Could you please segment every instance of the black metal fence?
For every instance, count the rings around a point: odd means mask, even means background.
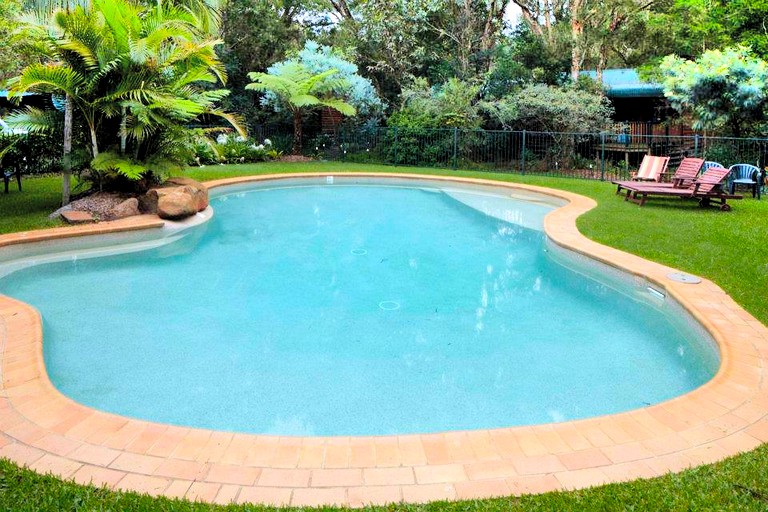
[[[750,139],[721,137],[644,135],[640,137],[619,133],[564,133],[550,132],[377,127],[365,129],[340,128],[331,134],[309,129],[302,141],[302,151],[305,155],[328,160],[378,164],[490,171],[607,180],[627,178],[637,167],[645,154],[671,156],[670,169],[674,170],[684,156],[694,156],[717,162],[726,167],[738,163],[754,164],[763,169],[768,163],[768,139]],[[12,138],[17,142],[0,158],[0,171],[27,174],[62,172],[60,140],[55,143],[48,136],[0,137],[0,152]],[[255,127],[251,134],[259,140],[269,139],[275,148],[287,154],[292,150],[294,139],[292,127],[281,125],[264,125]]]
[[[726,167],[738,163],[749,163],[762,168],[768,164],[768,139],[743,139],[720,137],[647,135],[640,138],[618,133],[567,133],[545,132],[380,127],[368,129],[341,128],[332,133],[309,134],[302,142],[302,154],[328,160],[395,165],[491,171],[606,180],[627,178],[637,168],[644,154],[670,156],[670,168],[674,169],[685,156],[694,156],[717,162]],[[280,151],[289,152],[293,144],[293,132],[283,127],[259,126],[254,134],[257,138],[268,138]]]

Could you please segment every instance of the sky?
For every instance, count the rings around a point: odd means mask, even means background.
[[[504,19],[510,26],[514,27],[518,22],[521,12],[519,6],[512,2],[510,2],[507,7]]]

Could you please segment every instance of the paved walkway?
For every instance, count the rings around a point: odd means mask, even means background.
[[[645,278],[686,307],[714,335],[722,354],[722,368],[711,382],[686,395],[651,407],[614,415],[557,424],[440,434],[374,437],[303,438],[237,434],[163,425],[121,417],[84,407],[61,395],[49,381],[43,364],[41,318],[31,306],[0,295],[0,455],[43,473],[49,472],[79,482],[218,503],[249,502],[296,505],[343,504],[354,506],[402,501],[413,502],[495,496],[578,488],[657,475],[719,460],[768,442],[768,384],[765,377],[768,358],[768,330],[710,281],[682,285],[665,277],[672,269],[589,241],[576,230],[575,217],[595,206],[593,200],[566,192],[521,185],[499,184],[503,187],[539,191],[569,200],[569,204],[547,215],[544,229],[554,242]],[[0,250],[7,244],[104,232],[158,228],[158,219],[139,217],[118,222],[0,236]],[[263,177],[213,181],[210,186],[277,177]],[[482,180],[454,180],[488,185]]]

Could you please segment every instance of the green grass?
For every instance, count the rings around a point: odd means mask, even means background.
[[[23,183],[23,192],[19,192],[15,187],[15,183],[11,183],[10,191],[7,195],[0,193],[0,234],[14,232],[45,228],[60,225],[59,221],[48,219],[48,215],[60,206],[61,198],[61,179],[52,177],[41,177],[37,178],[24,178]]]
[[[250,174],[319,171],[341,172],[354,170],[458,175],[527,183],[568,190],[594,198],[599,206],[578,219],[578,227],[585,235],[597,241],[713,280],[763,323],[768,325],[768,235],[768,201],[737,200],[731,213],[699,208],[694,202],[653,199],[642,208],[621,200],[609,184],[584,180],[384,166],[330,163],[289,164],[272,163],[191,169],[187,175],[201,181]],[[585,490],[513,498],[419,505],[393,505],[379,510],[461,511],[474,510],[501,511],[526,510],[768,510],[768,444],[755,450],[717,463],[658,478],[604,486]],[[213,506],[92,488],[37,474],[6,461],[0,461],[0,511],[116,510],[138,511],[265,510],[256,506]],[[58,178],[30,178],[25,181],[25,191],[0,197],[0,234],[56,225],[45,216],[57,206],[60,185]]]

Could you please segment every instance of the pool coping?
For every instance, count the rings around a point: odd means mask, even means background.
[[[42,327],[38,311],[26,304],[0,294],[0,456],[32,469],[82,483],[217,503],[254,503],[301,506],[328,504],[358,506],[377,504],[493,497],[570,489],[656,476],[719,460],[752,449],[768,440],[768,384],[765,377],[768,358],[768,329],[738,305],[723,290],[707,279],[696,285],[677,283],[666,276],[675,269],[593,242],[579,233],[575,219],[597,205],[592,199],[566,191],[490,180],[396,173],[345,172],[341,173],[317,172],[238,177],[206,182],[210,188],[267,180],[330,176],[379,177],[473,184],[537,192],[569,201],[546,216],[544,230],[553,243],[648,280],[682,305],[710,332],[721,350],[721,368],[710,382],[687,394],[662,403],[624,413],[553,424],[432,434],[370,437],[286,437],[232,433],[165,425],[118,416],[80,405],[59,393],[48,379],[42,358]],[[70,228],[58,228],[0,236],[0,247],[24,242],[161,227],[162,220],[143,216]]]

